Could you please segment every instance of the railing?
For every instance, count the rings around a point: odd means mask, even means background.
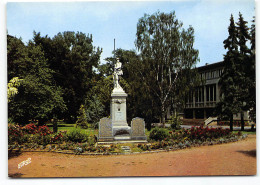
[[[207,101],[204,105],[204,102],[196,102],[194,107],[193,103],[186,103],[186,106],[184,107],[189,108],[214,108],[216,105],[216,101]]]
[[[206,102],[206,106],[204,107],[215,107],[216,105],[216,101],[209,101],[211,102]]]
[[[196,102],[195,105],[196,108],[203,108],[204,106],[204,102]]]

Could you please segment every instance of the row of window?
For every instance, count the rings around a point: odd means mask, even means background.
[[[219,70],[210,71],[201,73],[200,76],[201,74],[201,79],[208,79],[206,80],[211,79],[218,78],[222,75],[223,71],[223,69],[217,69]]]
[[[195,103],[199,103],[204,102],[204,87],[200,87],[196,89],[195,92],[194,92],[190,92],[187,100],[187,103],[193,103],[193,97],[194,93],[195,93]],[[206,97],[205,97],[207,102],[216,101],[216,84],[211,84],[213,85],[207,85],[205,90],[206,90]]]

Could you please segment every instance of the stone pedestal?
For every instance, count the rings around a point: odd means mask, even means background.
[[[110,113],[110,118],[102,118],[99,123],[99,130],[98,141],[99,143],[112,142],[130,142],[134,140],[140,142],[146,142],[145,129],[145,124],[143,119],[139,118],[134,118],[131,124],[132,128],[128,126],[127,121],[126,101],[127,95],[119,83],[119,75],[123,75],[123,72],[121,68],[121,64],[118,58],[114,68],[113,78],[114,82],[114,88],[111,94],[112,100],[111,98]]]
[[[112,93],[111,96],[112,97],[110,109],[111,120],[112,120],[113,135],[115,138],[116,139],[130,139],[130,134],[131,128],[128,126],[127,121],[126,102],[127,95],[121,87],[119,86],[118,88],[114,88]]]

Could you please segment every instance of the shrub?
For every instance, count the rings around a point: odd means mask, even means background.
[[[86,122],[76,122],[76,127],[79,127],[83,129],[87,129],[88,127],[88,123]]]
[[[169,137],[169,133],[168,130],[167,130],[163,128],[159,128],[157,127],[151,130],[150,135],[149,134],[150,139],[158,141],[158,140],[162,140]]]
[[[81,130],[76,128],[72,130],[66,134],[65,139],[65,140],[74,142],[78,142],[79,143],[88,141],[88,137],[87,134],[81,133],[83,132],[79,131]]]
[[[154,148],[149,146],[150,145],[144,144],[139,144],[136,146],[142,150],[142,151],[146,151],[151,149],[155,149]]]
[[[169,119],[167,123],[170,124],[172,129],[181,129],[181,126],[180,126],[182,123],[182,121],[181,121],[179,116],[177,115],[175,116],[171,116],[171,117],[170,121]]]
[[[97,140],[96,136],[90,136],[88,139],[88,143],[90,146],[94,146],[97,141]]]
[[[37,127],[34,123],[29,123],[31,124],[27,124],[27,125],[23,127],[24,132],[28,134],[34,134],[38,132]]]
[[[52,134],[52,131],[45,125],[41,126],[39,126],[38,129],[38,133],[42,136],[44,136]]]
[[[12,144],[16,142],[20,144],[22,143],[23,135],[24,135],[23,132],[22,127],[18,126],[20,125],[8,124],[8,144]]]
[[[49,144],[50,142],[51,144],[51,136],[49,135],[44,136],[38,135],[34,135],[38,138],[36,139],[38,143],[39,144],[45,146]]]
[[[86,129],[88,128],[88,124],[87,119],[85,107],[84,105],[81,105],[79,110],[78,112],[79,116],[77,117],[76,126],[76,127],[80,127],[81,128]]]
[[[45,125],[37,127],[34,123],[29,123],[31,124],[28,124],[25,126],[21,128],[23,130],[24,134],[35,134],[39,133],[41,136],[45,136],[53,133],[52,132],[46,125]]]
[[[99,125],[99,122],[94,122],[96,123],[92,123],[91,126],[93,129],[98,129]]]
[[[59,133],[54,134],[51,138],[52,143],[60,143],[62,141],[63,137],[62,133],[61,132]]]
[[[220,128],[209,128],[207,127],[205,128],[202,126],[198,127],[192,127],[190,130],[190,139],[198,139],[203,140],[207,138],[213,139],[217,139],[217,138],[230,136],[231,133],[229,129],[223,129],[219,127]]]

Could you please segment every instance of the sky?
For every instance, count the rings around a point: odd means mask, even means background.
[[[200,61],[197,65],[198,67],[207,63],[211,63],[218,62],[223,60],[223,55],[226,52],[223,47],[223,41],[228,37],[228,29],[230,17],[232,13],[237,23],[239,11],[243,14],[244,19],[250,24],[255,14],[255,8],[254,0],[192,0],[182,1],[178,0],[176,1],[155,1],[149,2],[145,1],[129,2],[115,1],[117,2],[62,2],[55,3],[49,2],[45,3],[41,2],[30,2],[26,3],[18,2],[13,2],[7,3],[6,9],[7,15],[7,28],[8,34],[21,38],[26,43],[33,38],[33,31],[40,32],[42,36],[48,35],[51,38],[60,32],[69,31],[82,32],[86,34],[92,34],[93,38],[93,45],[102,48],[101,62],[104,63],[104,59],[111,56],[114,46],[114,38],[116,41],[116,48],[120,48],[128,50],[135,49],[136,28],[139,18],[143,17],[145,13],[150,15],[158,11],[168,13],[175,11],[177,19],[183,22],[184,28],[186,28],[190,25],[195,29],[195,39],[194,48],[198,49]]]

